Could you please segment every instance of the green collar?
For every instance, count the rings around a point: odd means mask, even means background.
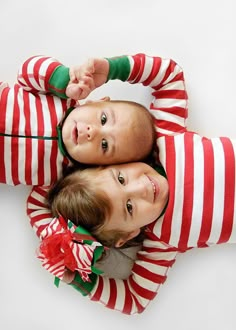
[[[62,138],[62,128],[65,120],[71,112],[71,111],[75,109],[76,108],[72,107],[68,109],[63,120],[57,127],[58,141],[58,145],[59,149],[63,156],[67,157],[71,162],[75,163],[75,162],[77,163],[69,154],[66,149]]]

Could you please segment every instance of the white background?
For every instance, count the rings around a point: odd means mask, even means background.
[[[0,79],[13,83],[20,63],[31,55],[42,54],[54,56],[68,66],[80,63],[91,56],[111,56],[141,52],[151,55],[173,58],[183,67],[189,96],[189,128],[207,136],[222,135],[235,136],[235,61],[236,57],[235,42],[236,26],[232,0],[200,0],[196,1],[182,0],[148,0],[142,1],[122,0],[116,1],[104,0],[66,1],[2,0],[0,10]],[[166,282],[155,299],[141,315],[127,316],[108,309],[83,297],[73,289],[63,284],[58,290],[53,284],[53,278],[43,270],[35,257],[35,251],[37,240],[32,231],[25,213],[25,202],[31,187],[13,187],[0,185],[1,220],[0,231],[0,330],[32,329],[37,330],[56,329],[60,330],[75,329],[122,329],[137,330],[150,329],[179,330],[212,329],[236,330],[235,308],[236,304],[236,246],[219,246],[207,249],[191,251],[179,257]],[[148,104],[148,90],[142,87],[113,82],[95,93],[93,97],[109,95],[114,98],[129,99]]]

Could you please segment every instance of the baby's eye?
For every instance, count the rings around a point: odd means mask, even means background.
[[[108,142],[104,139],[102,139],[102,143],[101,144],[103,151],[107,151],[108,147]]]
[[[101,123],[103,127],[105,125],[107,121],[107,117],[105,113],[103,112],[101,116]]]
[[[126,204],[127,210],[131,216],[133,213],[133,208],[132,204],[130,200],[128,200]]]
[[[123,175],[122,175],[120,171],[118,174],[118,180],[123,186],[125,184],[125,180]]]

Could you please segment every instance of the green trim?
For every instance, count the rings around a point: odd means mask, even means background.
[[[46,140],[56,140],[59,138],[57,137],[38,136],[32,136],[22,135],[10,134],[0,133],[0,136],[10,137],[21,138],[29,138],[33,139]]]
[[[97,275],[94,273],[89,274],[90,282],[84,282],[78,273],[76,273],[75,277],[72,283],[68,284],[71,285],[73,287],[78,291],[84,296],[86,296],[91,292],[95,285],[96,284],[98,275]]]
[[[69,68],[64,66],[60,66],[56,68],[49,80],[49,91],[51,92],[55,95],[61,98],[66,99],[68,98],[65,93],[66,87],[67,87],[70,80],[69,72]]]
[[[75,160],[70,156],[65,147],[62,137],[62,130],[63,124],[68,115],[76,108],[72,107],[67,110],[64,118],[62,123],[61,124],[57,126],[58,141],[58,145],[59,149],[63,156],[67,157],[70,160],[74,163],[75,163]]]
[[[108,76],[107,81],[111,80],[118,79],[122,81],[126,81],[128,79],[130,72],[130,64],[129,60],[127,56],[123,56],[121,57],[107,58],[107,59],[109,63],[109,72]]]

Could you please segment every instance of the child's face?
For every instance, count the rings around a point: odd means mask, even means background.
[[[144,111],[137,110],[133,105],[128,104],[127,106],[122,103],[106,101],[102,101],[82,105],[76,108],[69,114],[64,123],[62,129],[62,137],[67,151],[73,159],[81,163],[96,164],[107,164],[127,162],[141,159],[147,156],[151,150],[153,142],[153,134],[152,123],[147,115]]]
[[[151,167],[144,163],[139,162],[137,163],[132,163],[105,167],[98,171],[93,179],[94,184],[95,184],[108,195],[112,206],[112,211],[104,226],[108,230],[119,229],[133,234],[129,238],[129,239],[138,235],[140,231],[140,228],[152,222],[158,218],[162,212],[168,200],[169,186],[166,178],[162,176]]]

